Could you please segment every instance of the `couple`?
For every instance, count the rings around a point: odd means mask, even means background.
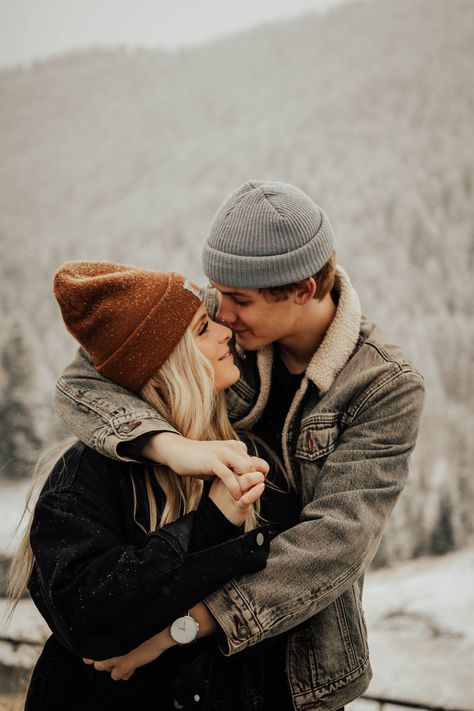
[[[180,276],[102,263],[79,263],[63,267],[55,277],[55,291],[67,327],[84,348],[58,381],[59,410],[80,440],[57,462],[38,500],[30,532],[16,561],[16,594],[28,583],[33,599],[53,631],[33,673],[26,709],[149,709],[338,709],[365,691],[371,675],[361,601],[364,572],[376,552],[386,520],[403,487],[416,438],[423,397],[422,377],[401,351],[361,315],[359,301],[346,273],[335,262],[333,231],[325,214],[306,194],[286,183],[250,181],[232,193],[216,214],[203,250],[203,267],[211,285],[204,294],[205,307],[196,289]],[[229,325],[235,334],[236,349],[231,351]]]

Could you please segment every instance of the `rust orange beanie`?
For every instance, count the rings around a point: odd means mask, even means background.
[[[199,291],[182,276],[172,272],[160,272],[113,263],[81,261],[64,264],[55,274],[53,288],[67,328],[89,354],[96,370],[105,377],[136,393],[166,361],[184,334],[201,303]]]

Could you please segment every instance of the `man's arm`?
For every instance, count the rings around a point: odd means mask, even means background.
[[[65,369],[56,384],[55,403],[61,417],[80,440],[99,453],[114,459],[130,460],[120,455],[118,449],[121,443],[135,439],[147,433],[165,432],[179,434],[154,408],[130,392],[106,379],[95,370],[89,357],[83,349],[79,349],[74,359]]]
[[[268,466],[262,459],[248,456],[245,444],[236,440],[201,442],[185,438],[152,407],[137,396],[106,379],[96,371],[86,353],[80,348],[75,358],[59,378],[56,388],[56,406],[61,416],[77,437],[91,448],[112,459],[131,460],[122,452],[121,447],[139,437],[147,440],[142,451],[143,458],[169,466],[176,474],[190,476],[218,476],[237,500],[241,492],[234,472],[245,473],[256,470],[267,474]],[[149,439],[143,436],[149,434]]]
[[[378,547],[385,523],[404,485],[407,476],[409,456],[415,444],[423,401],[423,380],[416,372],[399,372],[372,393],[341,437],[335,450],[328,457],[319,472],[315,466],[315,480],[313,500],[303,509],[299,524],[275,537],[271,543],[266,569],[253,575],[246,575],[227,584],[204,601],[226,636],[223,653],[233,654],[261,641],[287,631],[310,618],[331,603],[356,581],[368,566]]]

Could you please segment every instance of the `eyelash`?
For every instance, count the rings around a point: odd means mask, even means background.
[[[209,321],[206,321],[208,322],[204,323],[198,335],[200,336],[204,334],[208,331],[209,325]]]

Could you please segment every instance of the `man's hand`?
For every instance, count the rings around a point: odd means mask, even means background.
[[[238,475],[256,471],[267,474],[270,466],[264,459],[248,456],[246,444],[237,440],[213,441],[199,441],[187,439],[175,433],[161,432],[151,438],[143,450],[143,456],[153,461],[166,465],[178,475],[205,478],[216,476],[220,479],[236,501],[240,499],[242,492],[237,479]]]

